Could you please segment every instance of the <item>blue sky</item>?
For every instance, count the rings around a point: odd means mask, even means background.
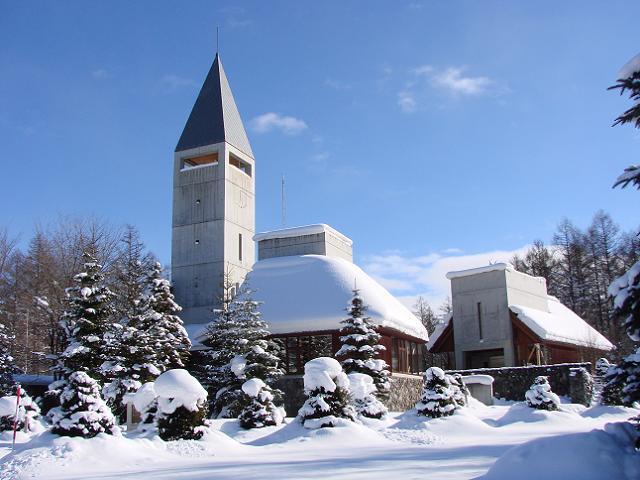
[[[638,161],[640,135],[630,127],[609,128],[613,120],[629,103],[607,89],[621,66],[640,50],[637,39],[638,2],[419,2],[415,1],[321,2],[124,2],[13,2],[0,0],[0,135],[2,158],[0,225],[28,239],[36,222],[44,224],[62,214],[97,215],[117,224],[137,224],[147,244],[164,262],[169,263],[172,152],[215,53],[215,26],[221,26],[221,56],[257,159],[257,230],[269,230],[280,226],[280,175],[286,176],[287,225],[327,222],[354,240],[356,261],[404,298],[423,293],[436,303],[444,294],[443,270],[504,259],[537,237],[547,241],[564,215],[584,227],[601,207],[625,229],[637,228],[637,193],[609,188],[625,165]]]

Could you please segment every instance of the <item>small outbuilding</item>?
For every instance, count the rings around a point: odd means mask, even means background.
[[[614,348],[610,341],[557,299],[547,294],[546,280],[516,271],[511,264],[500,263],[484,267],[447,273],[447,277],[451,282],[453,313],[439,325],[431,336],[428,346],[429,352],[443,355],[446,368],[468,369],[577,362],[594,359],[605,354]]]

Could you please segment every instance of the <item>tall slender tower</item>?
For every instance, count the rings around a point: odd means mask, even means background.
[[[223,274],[228,271],[236,284],[241,283],[255,261],[255,249],[253,239],[255,232],[255,164],[252,150],[218,54],[215,59],[202,87],[175,150],[174,161],[172,238],[172,279],[176,300],[183,308],[182,317],[186,324],[211,322],[213,308],[217,307],[222,294]]]

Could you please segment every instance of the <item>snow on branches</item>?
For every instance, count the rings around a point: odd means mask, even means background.
[[[355,421],[356,413],[354,409],[349,403],[349,379],[343,371],[339,362],[332,358],[326,357],[320,357],[305,363],[304,386],[307,399],[298,412],[298,417],[306,428],[312,429],[335,426],[345,421]]]
[[[381,338],[370,318],[364,315],[366,308],[358,290],[354,289],[352,298],[347,308],[349,317],[342,321],[343,326],[340,330],[342,346],[336,354],[336,358],[343,358],[341,363],[345,373],[362,373],[371,377],[376,387],[376,395],[380,398],[385,398],[390,390],[388,366],[384,360],[377,358],[380,353],[386,348],[379,343]]]
[[[525,393],[525,397],[527,405],[532,408],[551,411],[558,410],[560,403],[560,399],[556,394],[552,392],[548,380],[547,376],[538,376],[534,381],[529,390]]]
[[[430,367],[424,374],[424,386],[421,398],[419,402],[417,402],[416,407],[418,414],[436,418],[452,415],[456,408],[456,402],[454,398],[454,389],[451,388],[451,384],[449,378],[442,369],[435,367]]]

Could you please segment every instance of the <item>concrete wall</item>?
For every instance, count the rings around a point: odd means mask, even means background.
[[[533,277],[523,273],[515,271],[505,270],[506,279],[508,304],[513,305],[519,305],[544,311],[548,311],[547,289],[545,279],[540,277]]]
[[[574,403],[581,403],[586,405],[590,403],[592,391],[592,382],[589,373],[591,369],[591,363],[571,363],[565,364],[501,368],[447,371],[448,374],[459,373],[463,376],[478,374],[491,375],[494,379],[493,389],[495,398],[517,401],[524,401],[525,393],[533,383],[537,376],[547,376],[553,392],[559,395],[570,397]]]
[[[262,260],[270,258],[301,255],[323,255],[342,258],[351,262],[353,261],[352,252],[352,246],[330,232],[322,232],[320,233],[290,237],[266,239],[258,241],[258,259]]]
[[[177,302],[184,308],[180,316],[187,323],[203,323],[211,320],[212,312],[222,293],[221,285],[225,269],[230,268],[233,283],[241,283],[255,261],[255,245],[252,239],[255,232],[255,161],[226,142],[174,153],[173,217],[172,230],[172,282]],[[181,171],[182,159],[212,153],[218,152],[218,163]],[[229,152],[251,165],[252,176],[247,175],[229,163]],[[239,234],[243,235],[243,259],[239,260]]]
[[[503,349],[505,365],[512,365],[514,361],[514,353],[507,297],[506,279],[504,271],[498,270],[451,279],[456,365],[466,368],[465,361],[466,352],[494,349]],[[482,338],[480,338],[480,330],[478,318],[478,303],[481,303],[482,329]]]

